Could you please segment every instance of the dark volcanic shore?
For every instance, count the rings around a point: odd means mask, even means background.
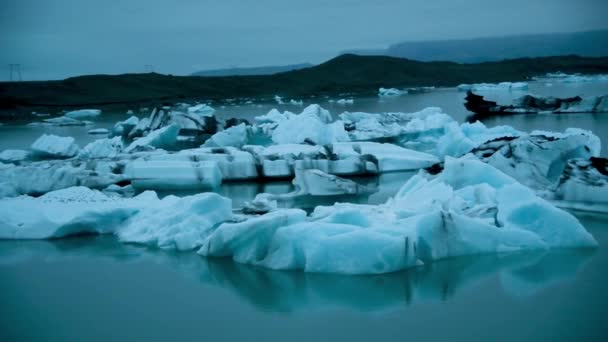
[[[462,83],[498,82],[505,81],[525,81],[531,77],[557,71],[588,74],[608,73],[608,57],[594,58],[571,56],[528,58],[473,64],[462,64],[450,62],[422,62],[398,58],[379,56],[343,55],[314,67],[271,75],[212,77],[160,75],[155,73],[143,74],[101,75],[80,76],[59,81],[0,82],[0,118],[5,120],[16,119],[22,113],[51,108],[64,109],[90,107],[101,108],[147,106],[170,102],[201,100],[219,100],[231,98],[284,96],[298,98],[319,95],[333,95],[342,93],[363,94],[375,94],[379,87],[455,86]]]

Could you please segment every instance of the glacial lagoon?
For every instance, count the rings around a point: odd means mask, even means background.
[[[603,293],[608,263],[608,216],[600,214],[574,213],[599,243],[599,248],[588,250],[558,250],[452,258],[399,272],[373,276],[341,276],[267,270],[214,258],[207,259],[193,253],[178,253],[122,244],[111,236],[80,237],[47,241],[0,241],[1,331],[10,340],[76,340],[89,339],[109,340],[116,336],[155,340],[199,337],[214,340],[268,339],[285,340],[307,340],[332,337],[347,340],[393,340],[411,338],[439,338],[481,340],[539,340],[606,340],[604,325],[608,301]],[[430,106],[439,107],[462,123],[468,114],[462,105],[464,94],[454,89],[437,89],[429,92],[389,98],[355,98],[353,105],[340,105],[323,98],[304,99],[305,104],[318,103],[336,115],[344,111],[383,112],[414,112]],[[604,114],[571,114],[567,115],[523,115],[487,119],[485,125],[509,125],[524,131],[539,129],[559,132],[571,126],[591,130],[602,139],[602,157],[608,150],[608,117]],[[27,147],[43,133],[74,136],[81,146],[97,138],[86,133],[91,128],[111,128],[114,123],[129,117],[124,113],[105,113],[94,119],[93,127],[0,126],[0,149]],[[364,197],[340,197],[300,203],[295,206],[311,209],[316,205],[337,201],[378,204],[391,197],[415,171],[360,178],[356,181],[379,186],[380,192]],[[561,96],[593,96],[608,94],[608,82],[569,84],[531,82],[528,92],[540,95]],[[236,207],[263,192],[287,193],[293,189],[290,181],[263,183],[224,183],[219,193],[232,199]],[[216,107],[218,116],[249,118],[264,114],[273,108],[298,112],[300,107],[267,102],[248,104],[236,103]],[[525,92],[490,92],[489,99],[507,102]]]

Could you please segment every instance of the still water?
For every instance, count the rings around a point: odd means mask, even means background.
[[[236,264],[228,260],[202,258],[193,253],[174,253],[121,244],[110,236],[84,237],[51,241],[0,241],[0,341],[51,341],[176,340],[201,338],[211,341],[261,340],[284,341],[338,340],[363,341],[425,339],[503,341],[574,340],[608,340],[608,296],[605,291],[608,277],[608,216],[575,213],[600,244],[596,250],[566,250],[457,258],[398,273],[375,276],[339,276],[270,271]],[[323,98],[305,100],[305,104],[318,103],[336,114],[346,110],[374,112],[416,111],[428,106],[438,106],[461,122],[468,114],[462,105],[463,94],[451,89],[439,89],[429,93],[415,94],[392,99],[357,98],[353,106],[338,106]],[[486,125],[508,124],[523,130],[541,129],[561,131],[568,127],[591,129],[601,137],[605,157],[608,143],[608,115],[575,114],[560,116],[514,116],[487,120]],[[42,132],[74,136],[81,145],[97,138],[86,133],[89,128],[111,127],[114,122],[128,117],[123,113],[105,113],[90,127],[50,128],[0,125],[0,149],[28,147]],[[364,198],[330,198],[326,203],[309,202],[295,204],[306,207],[337,201],[380,203],[393,194],[412,173],[397,173],[357,180],[381,187],[379,192]],[[608,94],[608,83],[558,84],[532,83],[529,92],[542,95],[564,96]],[[247,183],[225,185],[220,191],[233,199],[236,207],[260,192],[286,193],[291,190],[289,181],[265,184]],[[250,105],[217,106],[219,116],[251,118],[277,106],[280,110],[300,111],[297,106],[258,103]],[[523,93],[502,93],[489,94],[492,99],[505,102]]]

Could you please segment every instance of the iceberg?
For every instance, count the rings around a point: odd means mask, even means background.
[[[109,130],[104,128],[99,128],[95,129],[92,129],[88,131],[88,134],[94,134],[92,135],[99,134],[109,134]]]
[[[73,137],[59,137],[61,136],[43,134],[31,145],[31,149],[34,156],[41,158],[69,158],[75,156],[78,152],[79,148]]]
[[[242,123],[241,124],[234,126],[228,128],[215,134],[208,139],[201,147],[235,147],[240,148],[248,143],[248,135],[247,128],[246,124]]]
[[[215,194],[201,194],[180,198],[169,196],[160,201],[154,193],[144,193],[131,199],[110,197],[89,189],[78,187],[49,193],[38,198],[24,197],[0,200],[0,238],[49,238],[81,233],[115,233],[122,241],[178,250],[197,250],[200,255],[214,257],[230,257],[237,262],[279,270],[300,270],[308,272],[351,274],[372,274],[392,272],[441,259],[465,255],[556,248],[596,247],[597,242],[572,215],[557,208],[547,201],[536,196],[533,191],[493,167],[474,158],[455,159],[447,157],[442,172],[435,176],[422,172],[408,180],[393,198],[380,205],[364,205],[343,203],[317,207],[310,216],[300,209],[274,209],[263,215],[232,215],[230,200]]]
[[[158,200],[154,193],[143,194],[133,199],[124,199],[107,196],[98,191],[83,187],[73,187],[51,192],[37,198],[26,196],[4,199],[0,199],[0,239],[41,239],[56,238],[85,233],[96,233],[101,234],[113,232],[142,208]]]
[[[72,163],[67,163],[56,161],[44,161],[21,166],[13,166],[0,168],[0,179],[5,182],[10,183],[16,190],[19,194],[38,195],[44,194],[48,192],[80,185],[96,189],[100,189],[124,180],[124,175],[108,172],[100,172],[93,168],[94,164],[82,163],[75,161]]]
[[[195,161],[175,161],[135,160],[127,164],[124,173],[126,177],[136,189],[146,190],[150,189],[159,190],[202,189],[211,189],[216,188],[222,183],[222,175],[217,162],[211,161],[193,162]]]
[[[443,134],[443,126],[454,121],[450,116],[442,112],[440,108],[434,107],[430,107],[421,111],[413,113],[380,113],[346,112],[340,115],[340,119],[344,121],[345,127],[351,140],[358,141],[389,139],[403,140],[403,142],[411,142],[416,139],[419,143],[421,137],[432,135]]]
[[[457,90],[464,92],[473,91],[482,92],[505,91],[518,91],[527,90],[529,86],[527,82],[503,82],[496,84],[489,83],[469,84],[461,84],[457,86]]]
[[[78,157],[82,159],[111,158],[113,158],[119,155],[122,151],[124,147],[123,142],[120,136],[112,138],[98,139],[88,144],[83,148],[79,151]]]
[[[78,119],[98,116],[101,114],[101,110],[95,109],[84,109],[80,110],[77,110],[68,112],[64,114],[64,116],[70,118],[74,119]]]
[[[589,131],[569,128],[563,133],[555,133],[539,131],[534,131],[529,134],[523,134],[519,137],[498,138],[484,143],[473,149],[472,153],[485,162],[516,179],[523,184],[537,190],[553,190],[565,168],[568,160],[578,158],[587,159],[598,156],[601,148],[599,138]]]
[[[237,223],[224,223],[211,233],[198,252],[206,256],[231,257],[237,262],[281,270],[291,269],[315,272],[355,274],[386,273],[449,257],[484,253],[494,253],[562,247],[592,247],[598,245],[594,239],[573,216],[555,207],[512,179],[490,166],[474,159],[446,159],[444,172],[432,179],[420,174],[409,180],[394,198],[383,205],[336,204],[330,207],[317,207],[309,218],[298,209],[278,210]]]
[[[64,116],[59,117],[46,119],[41,122],[36,122],[28,124],[28,126],[36,126],[40,125],[47,126],[84,126],[88,124],[88,122],[79,120]]]
[[[131,177],[145,178],[147,183],[163,183],[165,188],[170,188],[176,174],[181,174],[178,188],[199,188],[204,179],[210,180],[209,187],[217,186],[216,163],[220,173],[218,181],[254,179],[258,177],[256,162],[251,153],[227,146],[226,148],[207,148],[191,149],[169,154],[163,153],[155,155],[147,155],[142,158],[127,163],[126,172],[134,172]],[[166,170],[167,174],[160,172],[151,173],[145,170],[148,166]],[[139,173],[141,169],[145,176]],[[203,186],[207,186],[205,180]]]
[[[11,149],[7,149],[0,152],[0,162],[3,163],[14,163],[21,162],[28,159],[30,156],[30,152],[25,150]]]
[[[404,95],[409,93],[405,90],[401,90],[394,88],[379,88],[378,96],[383,97],[391,97]]]
[[[350,105],[354,104],[354,99],[340,99],[336,101],[336,104],[341,105]]]
[[[352,180],[341,178],[337,176],[328,174],[320,170],[314,169],[307,169],[303,170],[296,170],[293,182],[296,188],[296,195],[328,196],[337,195],[345,195],[343,194],[354,195],[367,193],[375,191],[375,189],[358,184]]]
[[[130,132],[139,124],[139,120],[140,119],[135,116],[131,116],[126,120],[117,122],[112,129],[111,135],[112,137],[117,136],[121,136],[125,138],[129,136]]]
[[[549,81],[563,83],[578,83],[597,82],[601,82],[608,81],[608,74],[585,75],[577,74],[567,74],[560,72],[555,73],[548,73],[544,76],[534,77],[535,80],[540,81]]]
[[[143,244],[165,249],[174,249],[182,251],[194,249],[201,246],[204,240],[219,224],[232,219],[232,205],[229,199],[213,193],[205,193],[181,198],[174,196],[167,196],[157,203],[140,211],[134,215],[125,223],[125,227],[119,230],[117,235],[121,241],[125,242]]]
[[[290,116],[284,120],[279,121],[271,134],[272,140],[275,144],[295,144],[308,143],[324,145],[340,141],[348,141],[350,140],[341,121],[331,123],[332,119],[331,114],[326,110],[317,105],[310,105],[303,110],[299,115]]]
[[[564,113],[599,113],[608,112],[608,96],[596,96],[583,98],[578,96],[567,98],[544,97],[540,96],[526,95],[519,98],[515,99],[511,105],[498,105],[497,102],[485,100],[483,96],[477,95],[469,91],[465,99],[465,107],[476,115],[467,119],[470,121],[495,115],[501,115],[549,113],[553,113],[557,114]]]
[[[187,110],[188,113],[195,114],[202,116],[211,116],[215,113],[215,109],[210,106],[206,104],[199,104],[197,105],[188,107]]]
[[[557,206],[572,209],[608,213],[608,159],[602,158],[592,157],[588,159],[572,159],[568,161],[558,182],[554,196],[550,198]]]
[[[125,152],[129,153],[143,148],[150,147],[166,149],[170,149],[174,147],[177,142],[177,138],[180,128],[177,124],[173,124],[156,130],[152,131],[147,135],[132,142],[129,146],[125,148]]]

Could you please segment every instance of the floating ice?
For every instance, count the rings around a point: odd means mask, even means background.
[[[177,124],[173,124],[150,132],[147,136],[137,139],[126,148],[124,152],[131,152],[136,150],[140,148],[144,148],[147,146],[158,148],[169,149],[174,147],[177,141],[177,138],[180,128]]]
[[[140,208],[148,205],[158,200],[154,194],[143,194],[133,199],[124,199],[109,197],[97,191],[82,187],[72,187],[64,190],[53,191],[37,198],[25,196],[0,200],[0,239],[39,239],[54,238],[86,233],[112,233],[122,225],[124,221],[135,214]]]
[[[25,150],[11,149],[7,149],[0,152],[0,162],[5,163],[11,163],[20,162],[25,160],[29,158],[30,154],[30,152]]]
[[[211,116],[215,113],[215,109],[210,106],[206,104],[197,104],[199,105],[192,106],[187,108],[188,113],[195,114],[202,116]]]
[[[222,179],[222,175],[217,162],[211,161],[181,161],[177,160],[173,161],[161,160],[136,160],[128,163],[125,169],[125,176],[130,179],[133,186],[138,189],[170,190],[187,189],[212,189],[218,187],[221,183]]]
[[[37,126],[41,125],[46,126],[84,126],[88,124],[88,122],[84,121],[77,120],[69,117],[63,116],[59,117],[53,118],[43,120],[42,122],[36,122],[28,124],[28,126]]]
[[[529,86],[527,82],[503,82],[496,84],[489,83],[471,84],[461,84],[456,87],[460,91],[475,91],[479,92],[496,91],[502,91],[523,90],[527,90]]]
[[[206,141],[201,147],[241,147],[247,144],[248,140],[247,126],[243,123],[239,124],[239,125],[230,127],[222,131],[215,134]]]
[[[64,114],[64,116],[70,118],[74,119],[78,119],[98,116],[101,114],[101,110],[95,109],[84,109],[80,110],[77,110],[68,112]]]
[[[310,105],[304,109],[302,113],[288,118],[279,122],[272,133],[272,141],[277,144],[304,143],[309,142],[315,144],[328,144],[340,141],[348,141],[350,140],[341,121],[332,122],[331,114],[326,110],[317,105]]]
[[[409,93],[405,90],[401,90],[394,88],[379,88],[378,96],[383,97],[388,97],[399,96],[404,95]]]
[[[32,151],[35,156],[42,158],[67,158],[75,156],[78,152],[79,148],[75,143],[74,137],[60,137],[60,136],[44,134],[36,140],[31,146]]]
[[[336,101],[336,104],[341,105],[350,105],[354,104],[354,99],[340,99]]]
[[[109,130],[104,128],[98,128],[96,129],[92,129],[88,131],[88,134],[109,134]]]
[[[588,159],[572,159],[568,161],[560,178],[554,195],[551,199],[559,206],[574,209],[608,213],[608,160],[604,158],[598,158],[592,157]]]
[[[296,188],[296,194],[299,195],[326,196],[347,194],[351,195],[368,193],[374,190],[366,186],[361,185],[351,180],[338,177],[337,176],[328,174],[320,170],[314,169],[306,169],[304,170],[296,170],[293,182]]]
[[[108,172],[99,172],[85,163],[75,163],[76,165],[59,161],[50,161],[48,162],[38,162],[22,166],[16,166],[0,168],[0,179],[13,185],[19,194],[40,195],[52,191],[79,185],[86,186],[90,188],[103,188],[109,185],[123,180],[125,176]]]
[[[558,72],[556,73],[549,73],[544,76],[534,78],[535,80],[544,81],[548,81],[564,83],[575,83],[598,82],[608,81],[608,74],[587,75],[575,74],[567,74]]]
[[[180,198],[173,196],[167,196],[161,201],[152,206],[145,208],[135,215],[119,230],[118,235],[121,241],[144,244],[166,249],[191,250],[201,246],[205,238],[220,224],[232,218],[231,200],[213,193],[204,193]]]
[[[122,151],[124,147],[121,137],[118,136],[113,138],[99,139],[92,142],[88,144],[83,148],[82,148],[78,154],[79,158],[87,159],[102,158],[113,158],[117,156]]]

